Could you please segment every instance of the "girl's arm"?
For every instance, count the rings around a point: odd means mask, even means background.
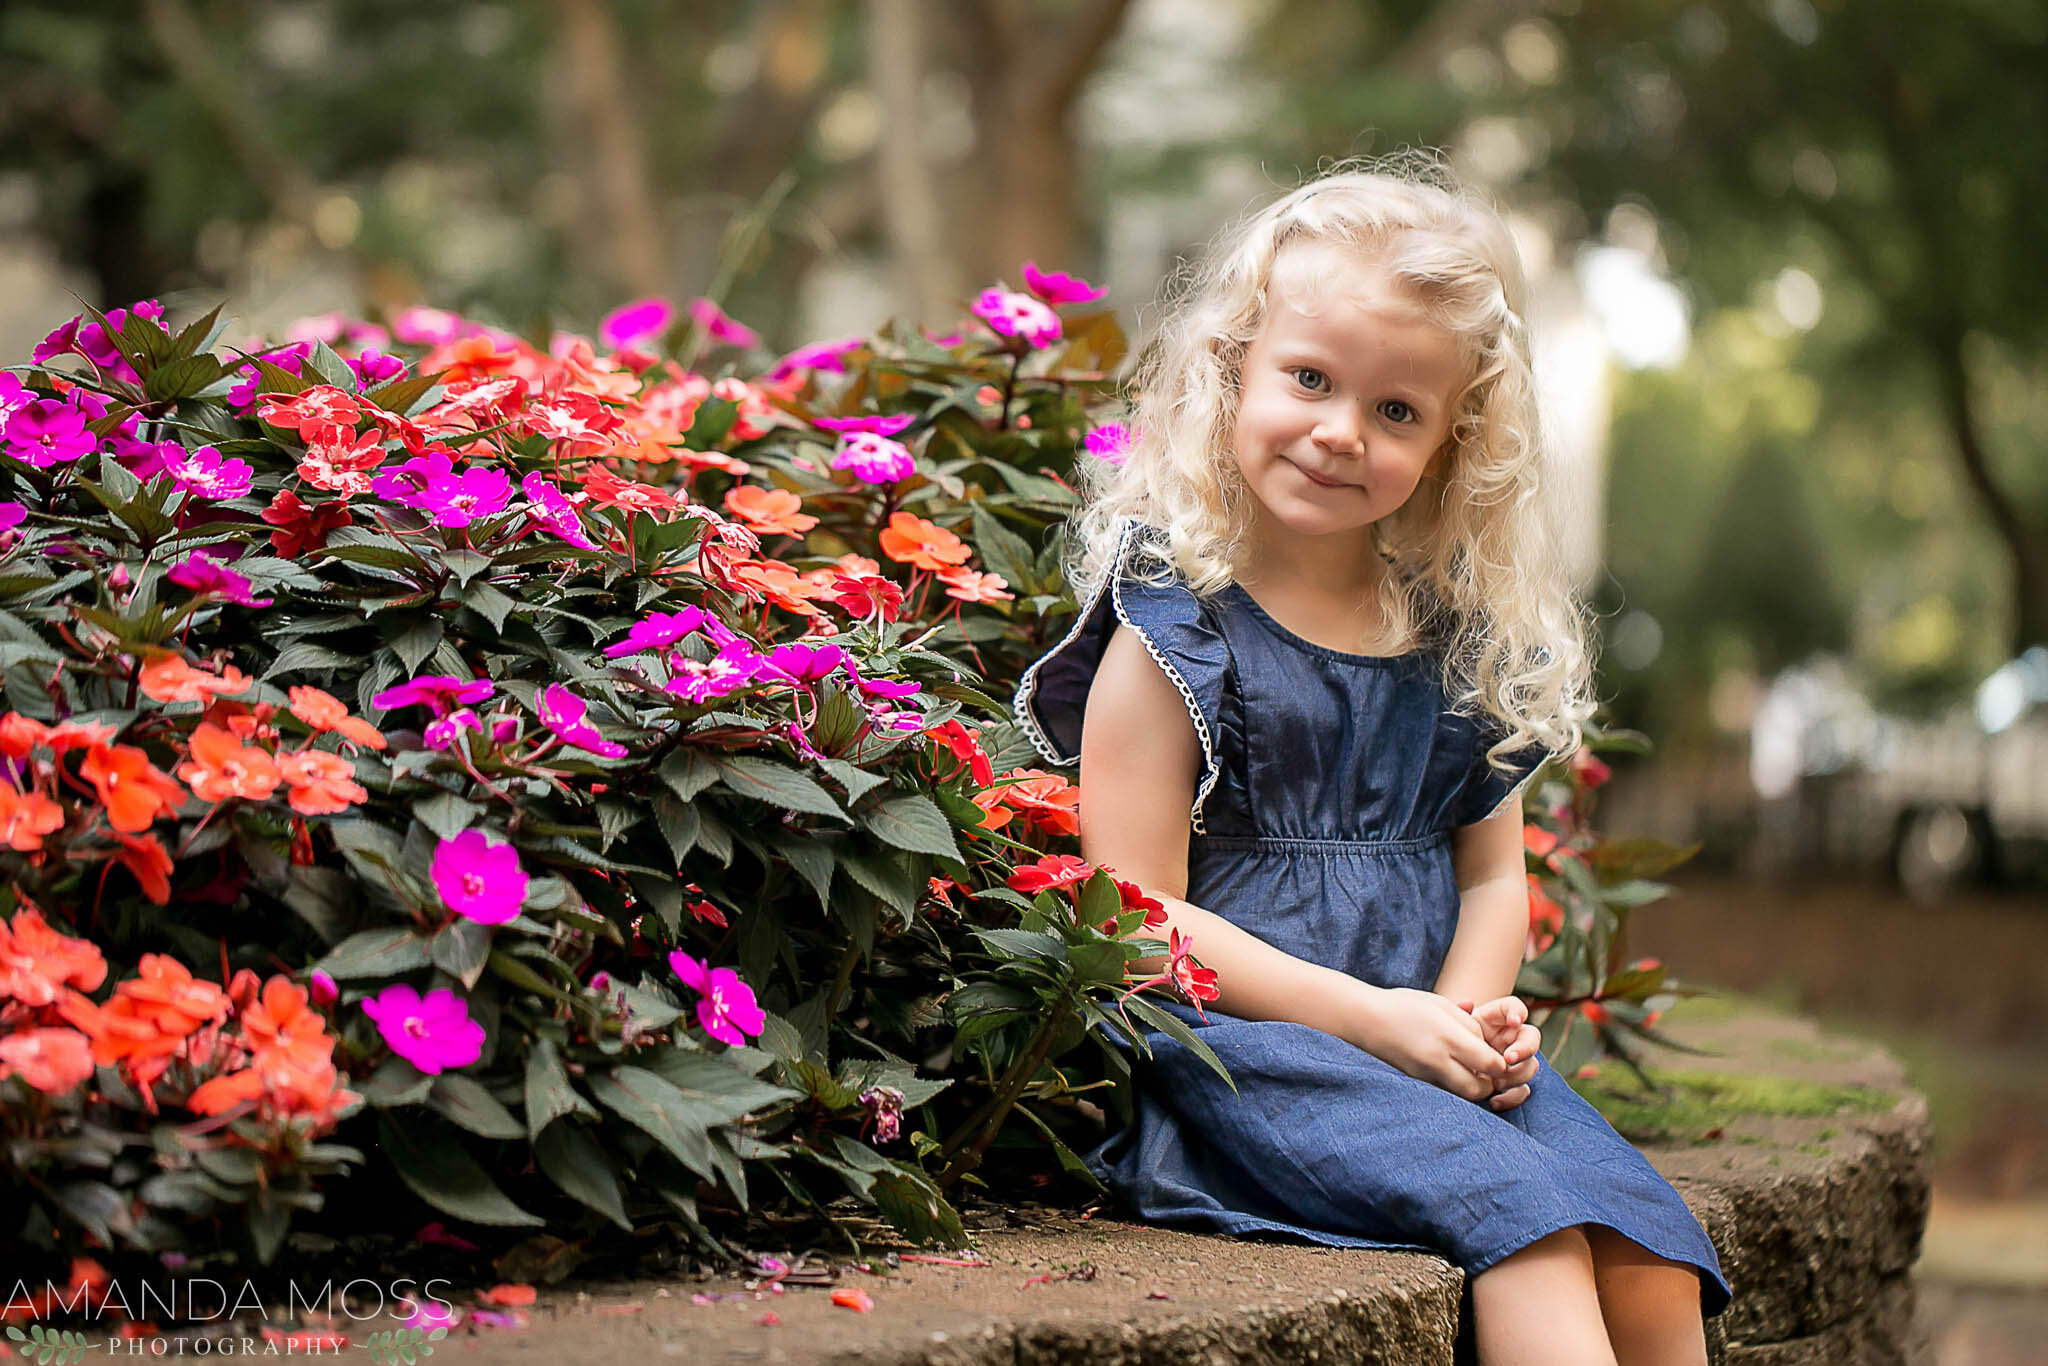
[[[1434,990],[1452,1001],[1486,1003],[1510,995],[1523,958],[1529,923],[1529,897],[1525,872],[1521,805],[1518,799],[1483,820],[1456,830],[1453,839],[1454,866],[1460,893],[1459,921]]]
[[[1202,759],[1195,731],[1179,693],[1129,630],[1119,626],[1105,649],[1088,696],[1082,740],[1081,841],[1085,857],[1136,883],[1163,902],[1170,928],[1193,939],[1200,962],[1218,972],[1219,1009],[1242,1019],[1291,1021],[1322,1030],[1375,1054],[1405,1072],[1476,1101],[1490,1095],[1506,1064],[1485,1042],[1479,1023],[1447,999],[1427,992],[1377,988],[1341,972],[1288,955],[1223,918],[1186,901],[1190,810]],[[1163,959],[1135,965],[1140,972],[1159,971]]]

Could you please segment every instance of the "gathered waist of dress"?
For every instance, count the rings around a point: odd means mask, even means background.
[[[1213,834],[1192,836],[1190,855],[1207,850],[1218,850],[1282,853],[1299,856],[1393,856],[1432,852],[1449,844],[1449,831],[1440,831],[1426,836],[1398,839],[1333,839],[1262,835],[1248,836]]]

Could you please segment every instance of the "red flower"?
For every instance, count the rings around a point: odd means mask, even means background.
[[[707,900],[701,900],[689,904],[686,908],[695,919],[722,929],[728,927],[729,922],[722,909]]]
[[[64,812],[57,803],[36,792],[21,793],[4,780],[0,780],[0,845],[22,852],[31,852],[42,848],[43,837],[58,830],[64,824]]]
[[[161,814],[174,813],[187,795],[171,777],[154,768],[144,751],[130,746],[91,743],[80,773],[92,783],[114,830],[132,833],[145,832]]]
[[[293,396],[273,394],[263,396],[258,414],[260,420],[274,427],[302,432],[310,425],[347,427],[352,432],[362,414],[356,399],[332,385],[320,385]]]
[[[169,897],[169,875],[173,868],[172,860],[155,834],[136,837],[117,833],[115,837],[121,847],[112,857],[131,872],[149,900],[158,905],[167,904]]]
[[[834,603],[852,614],[865,617],[879,614],[884,621],[894,622],[900,614],[903,592],[893,581],[878,575],[837,575],[830,581]]]
[[[269,538],[273,549],[284,558],[295,558],[309,551],[316,552],[324,549],[330,533],[352,524],[352,518],[345,501],[334,500],[316,506],[304,503],[291,489],[281,489],[272,502],[260,515],[263,521],[277,528]]]
[[[1612,775],[1610,767],[1594,755],[1591,750],[1581,746],[1572,756],[1569,766],[1574,778],[1587,789],[1596,789],[1609,781]]]
[[[1528,874],[1527,879],[1529,894],[1529,925],[1525,956],[1533,957],[1549,948],[1563,928],[1565,915],[1563,907],[1547,895],[1537,874]]]
[[[971,730],[955,719],[924,732],[940,748],[949,751],[955,759],[969,766],[974,780],[978,786],[987,787],[994,779],[992,764],[980,745],[977,731]]]
[[[1156,985],[1172,985],[1205,1022],[1207,1017],[1202,1008],[1203,1003],[1217,1000],[1220,994],[1217,972],[1198,965],[1192,954],[1192,937],[1175,929],[1170,932],[1168,964],[1164,972],[1134,984],[1124,993],[1125,997]]]
[[[1004,783],[998,789],[1003,803],[1019,812],[1029,824],[1052,834],[1079,837],[1078,810],[1081,789],[1058,775],[1034,769],[1015,769],[1003,775]]]
[[[1032,864],[1016,868],[1007,879],[1007,885],[1018,892],[1028,895],[1047,890],[1075,885],[1086,881],[1095,870],[1093,865],[1075,855],[1047,855]]]

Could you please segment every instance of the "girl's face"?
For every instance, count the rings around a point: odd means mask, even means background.
[[[1332,244],[1292,243],[1282,248],[1273,266],[1266,321],[1244,356],[1234,437],[1235,462],[1262,510],[1262,534],[1283,528],[1302,536],[1333,536],[1361,531],[1403,506],[1443,451],[1456,397],[1466,381],[1466,365],[1454,334],[1428,320],[1419,305],[1381,270]]]

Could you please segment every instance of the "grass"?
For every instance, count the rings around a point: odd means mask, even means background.
[[[1828,1118],[1849,1111],[1876,1111],[1890,1108],[1898,1097],[1873,1088],[1751,1075],[1680,1070],[1652,1067],[1646,1071],[1659,1090],[1654,1094],[1603,1085],[1601,1077],[1578,1083],[1582,1093],[1619,1132],[1635,1143],[1700,1143],[1716,1141],[1712,1131],[1723,1129],[1731,1119],[1746,1117]]]

